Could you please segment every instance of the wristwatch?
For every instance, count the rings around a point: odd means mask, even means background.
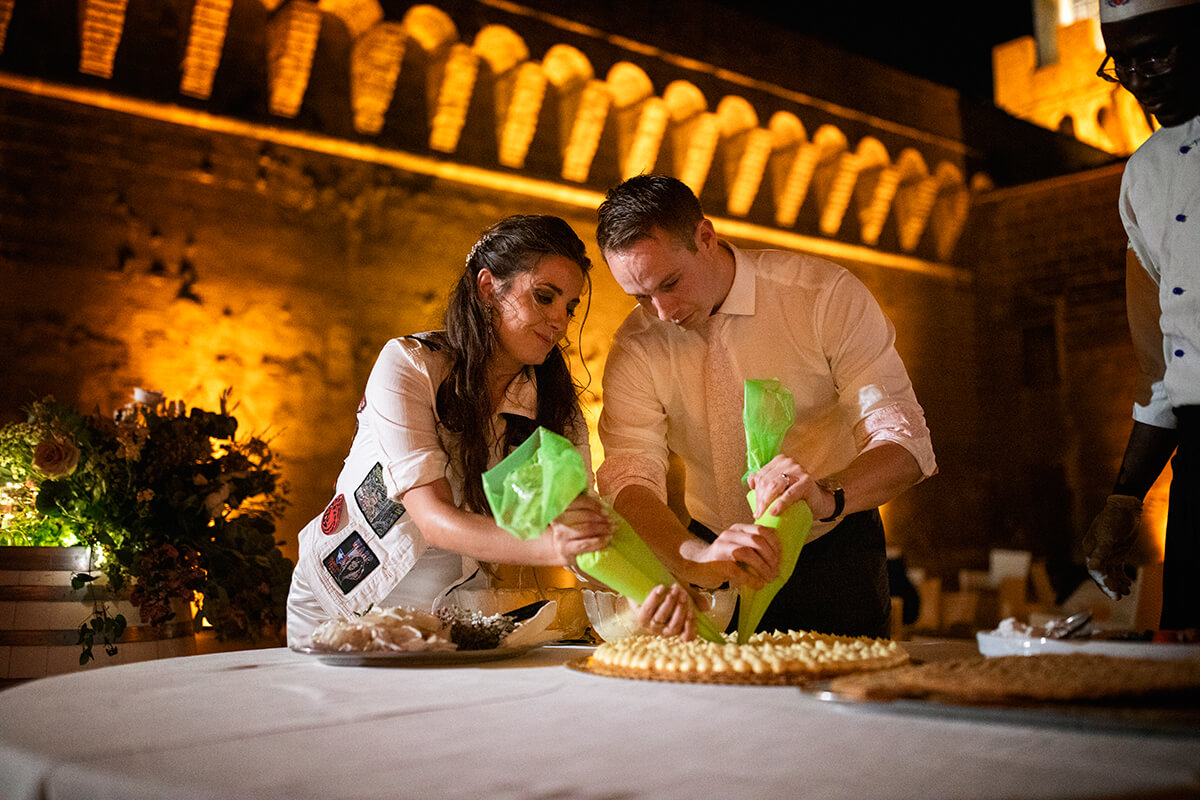
[[[818,520],[823,523],[835,521],[842,515],[845,507],[845,497],[844,490],[840,482],[837,478],[830,476],[816,481],[817,485],[827,492],[833,495],[834,501],[834,509],[831,515],[825,518]]]

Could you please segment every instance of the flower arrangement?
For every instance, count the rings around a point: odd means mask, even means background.
[[[287,488],[269,444],[258,436],[236,439],[237,421],[228,408],[229,390],[223,392],[217,413],[164,400],[160,393],[135,390],[134,401],[107,417],[83,414],[49,397],[30,405],[27,420],[0,427],[0,545],[91,546],[113,592],[125,592],[146,625],[158,631],[174,616],[169,604],[174,597],[197,602],[196,629],[207,621],[220,639],[280,631],[283,624],[292,565],[282,554],[274,537],[276,519],[286,506]],[[99,603],[92,618],[81,626],[82,664],[91,658],[93,640],[100,635],[110,656],[126,622]],[[77,588],[97,577],[82,573],[71,582]]]

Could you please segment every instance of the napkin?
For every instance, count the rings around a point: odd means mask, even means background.
[[[530,646],[557,638],[557,633],[548,630],[551,624],[555,621],[557,614],[557,601],[547,601],[534,616],[522,622],[503,639],[503,647],[509,648]]]

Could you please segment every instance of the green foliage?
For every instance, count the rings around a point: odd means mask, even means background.
[[[126,628],[126,620],[124,616],[119,614],[114,617],[109,616],[106,607],[100,606],[88,622],[81,624],[77,644],[83,645],[78,664],[82,666],[94,659],[93,649],[96,637],[100,636],[104,649],[110,657],[117,653],[116,643]]]
[[[237,420],[229,411],[227,390],[216,413],[155,397],[118,409],[112,417],[86,416],[50,398],[31,404],[26,421],[0,428],[0,545],[84,545],[100,553],[110,592],[126,592],[145,623],[160,631],[171,618],[171,599],[198,600],[197,628],[207,619],[220,639],[280,631],[283,624],[292,563],[279,552],[274,522],[286,506],[287,486],[281,481],[279,463],[266,441],[259,437],[236,438]],[[100,604],[94,616],[79,631],[85,662],[96,642],[112,648],[126,625],[122,616],[110,617]],[[96,577],[82,574],[72,579],[79,588]]]

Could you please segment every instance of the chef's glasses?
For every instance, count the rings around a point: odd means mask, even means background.
[[[1116,83],[1122,83],[1128,80],[1134,74],[1143,79],[1160,77],[1170,72],[1173,68],[1176,60],[1177,46],[1173,46],[1165,55],[1140,59],[1128,64],[1121,63],[1115,60],[1111,56],[1107,56],[1096,72],[1097,76],[1109,82]]]

